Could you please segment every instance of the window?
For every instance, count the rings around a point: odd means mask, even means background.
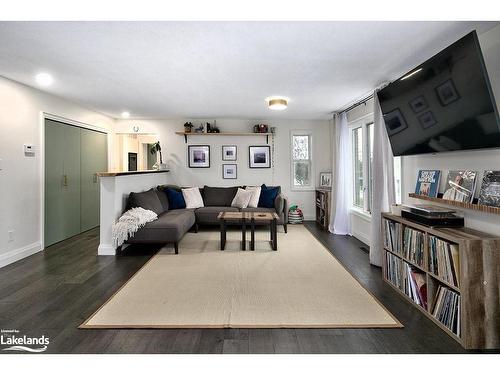
[[[373,148],[374,132],[373,115],[368,115],[357,121],[350,123],[352,148],[353,168],[353,204],[354,208],[365,212],[369,214],[371,212],[372,202],[373,180],[374,171],[372,167],[373,163]],[[396,203],[401,203],[401,161],[399,157],[394,157],[394,168]]]
[[[359,127],[352,129],[352,139],[353,161],[354,185],[354,189],[353,204],[357,207],[363,209],[364,207],[364,190],[363,167],[363,140],[362,127]]]
[[[370,115],[350,124],[351,132],[352,151],[353,163],[353,177],[354,181],[353,186],[354,190],[353,195],[353,207],[370,214],[372,202],[373,171],[372,173],[374,127],[371,114]]]
[[[297,190],[310,190],[314,188],[314,178],[312,160],[312,137],[311,133],[296,131],[292,131],[291,136],[291,159],[292,189]]]

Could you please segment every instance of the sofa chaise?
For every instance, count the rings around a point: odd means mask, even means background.
[[[278,224],[283,226],[285,234],[287,232],[288,212],[288,201],[281,193],[281,188],[276,186],[278,193],[274,200],[273,207],[250,207],[239,209],[230,205],[239,187],[212,187],[206,186],[200,189],[204,207],[194,209],[186,208],[178,208],[178,203],[168,199],[172,191],[181,192],[181,187],[170,185],[162,185],[144,192],[131,192],[127,200],[126,210],[135,207],[140,207],[153,211],[158,215],[158,219],[148,223],[137,231],[134,236],[127,240],[125,244],[144,244],[151,243],[168,244],[173,243],[176,255],[178,252],[178,245],[183,236],[192,228],[196,233],[199,225],[219,225],[218,214],[222,211],[252,211],[275,212],[279,215]]]

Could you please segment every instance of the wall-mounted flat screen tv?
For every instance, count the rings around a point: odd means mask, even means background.
[[[484,63],[476,32],[473,31],[377,93],[394,156],[490,148],[500,148],[500,123],[498,111]]]

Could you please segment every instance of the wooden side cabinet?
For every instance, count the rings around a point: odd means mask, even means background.
[[[330,215],[331,195],[331,190],[322,189],[318,189],[315,191],[316,207],[316,221],[324,230],[328,231]]]
[[[500,301],[499,297],[500,283],[500,237],[468,228],[438,228],[425,226],[388,213],[382,213],[383,250],[383,277],[385,281],[447,333],[467,349],[500,349]]]

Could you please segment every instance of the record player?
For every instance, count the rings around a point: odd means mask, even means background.
[[[463,213],[451,209],[430,205],[403,205],[401,212],[401,217],[420,224],[433,227],[464,227],[464,220]]]

